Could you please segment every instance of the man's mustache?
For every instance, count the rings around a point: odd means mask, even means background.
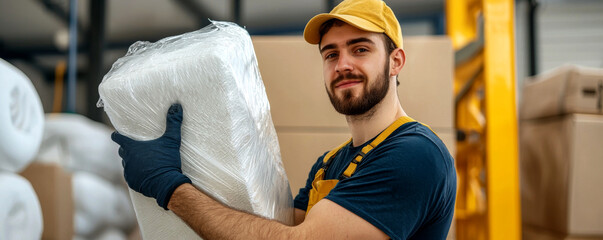
[[[355,80],[366,81],[366,77],[364,75],[360,74],[347,73],[345,74],[340,75],[331,82],[331,89],[334,89],[337,84],[342,81],[347,80]]]

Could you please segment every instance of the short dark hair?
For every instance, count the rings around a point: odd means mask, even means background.
[[[323,23],[319,29],[319,41],[318,46],[320,46],[322,39],[323,36],[334,26],[342,26],[347,23],[344,22],[344,21],[334,18]],[[395,43],[391,40],[391,38],[384,33],[382,34],[384,41],[384,45],[388,55],[389,55],[397,48]],[[396,82],[398,87],[400,83],[396,77]]]
[[[334,26],[342,26],[346,23],[341,20],[335,18],[331,18],[333,19],[328,20],[321,25],[319,29],[319,45],[320,45],[322,41],[322,37]]]

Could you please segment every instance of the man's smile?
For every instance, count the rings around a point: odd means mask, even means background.
[[[363,80],[359,79],[351,79],[347,80],[342,80],[336,83],[335,85],[335,89],[343,89],[347,88],[352,87],[359,84],[363,82]]]

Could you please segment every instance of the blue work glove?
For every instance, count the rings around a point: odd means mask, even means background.
[[[181,144],[181,125],[183,117],[183,111],[180,104],[174,104],[169,109],[167,115],[166,131],[162,136],[156,139],[147,141],[138,141],[131,139],[116,132],[113,133],[111,137],[113,141],[120,145],[119,154],[122,158],[122,164],[124,168],[124,177],[129,187],[136,191],[141,193],[146,196],[155,198],[159,206],[167,210],[167,206],[172,194],[177,187],[185,183],[191,183],[191,180],[182,173],[181,166],[180,148]]]

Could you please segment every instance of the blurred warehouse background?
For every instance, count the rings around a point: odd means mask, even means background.
[[[73,192],[75,199],[65,202],[50,193],[47,201],[71,205],[77,214],[71,230],[78,239],[137,239],[135,219],[121,176],[121,167],[115,146],[110,141],[111,124],[103,109],[98,107],[98,86],[115,61],[126,54],[129,46],[137,41],[154,41],[202,28],[212,20],[231,21],[245,27],[258,43],[256,47],[283,36],[301,36],[306,22],[316,14],[330,11],[340,0],[53,0],[0,0],[0,58],[15,66],[29,78],[39,96],[44,113],[74,113],[78,114],[53,120],[51,114],[45,117],[47,126],[52,126],[54,132],[45,130],[40,149],[35,158],[40,162],[57,162],[68,171],[27,169],[23,174],[33,185],[42,170],[61,186],[64,177],[81,180],[68,189],[56,189],[64,193]],[[545,122],[551,115],[519,113],[523,98],[537,99],[552,92],[532,89],[533,95],[523,95],[524,86],[530,79],[551,78],[571,71],[602,80],[603,56],[603,0],[515,0],[510,11],[512,23],[511,37],[514,48],[510,54],[513,89],[508,94],[516,99],[510,102],[516,111],[510,117],[519,134],[511,135],[512,141],[521,148],[522,129],[539,132],[548,130],[534,130],[532,118]],[[437,42],[445,38],[448,54],[428,51],[425,61],[443,57],[450,69],[458,68],[461,49],[450,37],[450,4],[464,5],[468,9],[483,9],[482,2],[497,2],[489,0],[385,0],[400,20],[405,41],[410,38],[409,51],[415,49],[425,36]],[[589,189],[588,201],[599,206],[588,206],[593,216],[584,220],[570,212],[543,214],[551,218],[564,218],[558,221],[535,218],[512,219],[503,228],[510,228],[510,232],[528,229],[533,232],[522,234],[524,239],[577,240],[603,239],[603,193]],[[459,216],[461,228],[451,232],[451,239],[517,239],[492,236],[492,226],[482,222],[474,227],[463,228],[463,224],[473,224],[495,214],[477,205],[465,207],[463,213],[477,212],[476,218]],[[453,74],[444,75],[448,80],[446,104],[450,113],[448,124],[439,129],[451,136],[450,141],[458,153],[463,154],[474,131],[460,128],[453,95]],[[596,96],[594,112],[585,112],[598,116],[587,121],[600,123],[603,79],[597,88],[578,91],[584,94]],[[109,210],[78,203],[78,193],[114,203],[115,207]],[[47,225],[45,216],[43,239],[66,239],[59,229],[66,229],[61,224]],[[559,169],[549,170],[529,161],[526,169],[539,171],[539,181],[553,179]],[[528,189],[539,193],[529,192],[528,204],[539,196],[556,196],[545,187],[540,188],[530,185]],[[583,110],[573,112],[570,106],[552,115],[571,118],[581,122]],[[599,172],[603,157],[599,153],[585,152],[587,161]],[[472,27],[478,32],[473,42],[480,42],[483,49],[483,13]],[[599,148],[603,143],[603,135],[596,135],[585,140]],[[483,188],[489,172],[479,168],[477,178]],[[273,113],[278,132],[281,120],[279,106],[273,106]],[[284,145],[289,135],[279,133],[283,155],[291,154]],[[551,153],[552,158],[565,158],[569,162],[574,161],[562,151]],[[524,161],[517,152],[513,170],[519,179],[518,161]],[[587,173],[586,185],[603,181]],[[268,86],[271,80],[265,78],[269,98],[277,88]],[[568,163],[559,165],[563,169],[581,169]],[[270,76],[270,70],[265,71],[258,53],[262,75]],[[527,141],[540,141],[535,133],[526,137]],[[64,218],[56,208],[54,222]],[[519,186],[510,185],[511,191],[520,195]],[[601,133],[603,125],[597,125],[591,133]],[[554,186],[570,187],[573,183],[564,182]],[[577,172],[559,176],[569,180]],[[118,191],[110,199],[103,192]],[[577,145],[569,140],[561,145]],[[101,190],[91,192],[87,185]],[[488,197],[476,197],[483,201],[489,201]],[[442,47],[433,42],[434,50]],[[560,138],[570,138],[564,135],[554,135]],[[571,196],[572,189],[563,193]],[[58,157],[70,160],[51,160]],[[297,192],[292,181],[293,194]],[[426,67],[421,71],[434,71]],[[553,207],[561,205],[542,204]]]
[[[269,0],[243,1],[173,0],[81,1],[77,2],[77,23],[78,37],[76,111],[101,122],[102,110],[96,108],[96,86],[102,77],[117,58],[124,55],[129,45],[136,41],[155,41],[165,37],[198,29],[208,24],[208,19],[232,21],[247,27],[251,35],[300,35],[308,19],[318,13],[326,11],[336,4],[336,0],[281,1]],[[520,0],[515,2],[516,64],[516,78],[520,84],[522,79],[567,63],[573,63],[591,67],[602,67],[603,60],[603,2],[595,0],[544,0],[538,1]],[[52,112],[55,71],[61,61],[67,62],[67,55],[69,35],[69,0],[29,0],[19,1],[1,0],[0,5],[0,57],[22,68],[33,82],[38,90],[46,112]],[[398,0],[388,2],[402,23],[404,36],[445,34],[445,0]],[[535,66],[530,70],[530,54],[534,52]],[[530,36],[534,37],[534,47],[530,48]]]

